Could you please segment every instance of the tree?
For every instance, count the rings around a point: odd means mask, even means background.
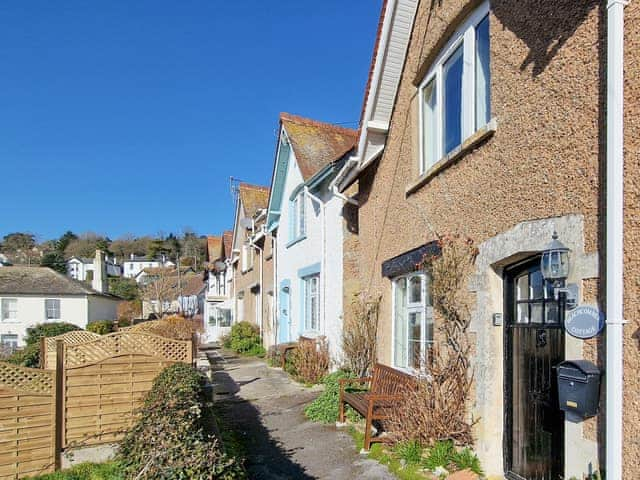
[[[55,243],[55,247],[59,252],[64,253],[69,244],[73,241],[78,239],[78,236],[73,233],[73,232],[69,230],[63,234]]]
[[[40,251],[37,247],[36,242],[35,235],[30,233],[18,232],[14,232],[4,236],[1,247],[1,251],[8,256],[12,262],[17,263],[30,264],[36,260],[40,255]]]
[[[43,255],[39,266],[48,267],[60,273],[65,274],[67,273],[67,268],[65,259],[62,253],[58,251],[52,251]]]
[[[149,305],[150,309],[158,318],[162,318],[166,312],[172,301],[176,299],[177,277],[176,269],[160,267],[161,268],[148,269],[148,275],[142,283],[140,287],[140,298]]]
[[[67,257],[73,256],[90,258],[94,257],[96,249],[100,249],[108,253],[110,241],[107,237],[91,232],[87,232],[82,234],[77,238],[69,242],[64,252]]]
[[[109,292],[125,300],[135,300],[139,298],[140,292],[137,284],[134,279],[121,277],[114,278],[109,278]]]

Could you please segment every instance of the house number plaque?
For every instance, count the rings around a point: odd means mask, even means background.
[[[574,337],[582,339],[588,339],[597,336],[602,330],[604,326],[604,315],[600,310],[592,306],[584,305],[576,308],[567,313],[565,320],[565,328],[568,333]]]

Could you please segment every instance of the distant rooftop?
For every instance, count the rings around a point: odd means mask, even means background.
[[[46,295],[99,295],[117,299],[115,296],[101,293],[81,283],[51,269],[46,267],[7,266],[0,268],[0,294],[7,295],[7,294]]]

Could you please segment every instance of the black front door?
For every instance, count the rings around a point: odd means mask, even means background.
[[[554,367],[564,359],[564,333],[557,303],[554,299],[553,287],[544,281],[540,271],[539,257],[506,270],[505,285],[505,466],[507,478],[533,480],[561,480],[564,474],[564,413],[558,408],[556,379]]]

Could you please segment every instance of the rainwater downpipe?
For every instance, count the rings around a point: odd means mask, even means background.
[[[624,178],[623,128],[624,120],[623,100],[624,94],[624,8],[629,2],[625,0],[607,0],[607,73],[606,140],[607,144],[606,157],[606,314],[606,473],[609,480],[622,480],[623,400],[623,299],[624,286],[623,257],[624,238],[623,233],[624,211],[624,198],[623,194]]]
[[[306,195],[308,195],[311,200],[318,204],[321,210],[322,217],[321,226],[321,240],[322,244],[321,255],[321,276],[322,296],[321,300],[322,306],[322,333],[325,334],[326,326],[326,224],[326,213],[325,204],[317,197],[310,193],[308,186],[305,186],[304,190]]]

